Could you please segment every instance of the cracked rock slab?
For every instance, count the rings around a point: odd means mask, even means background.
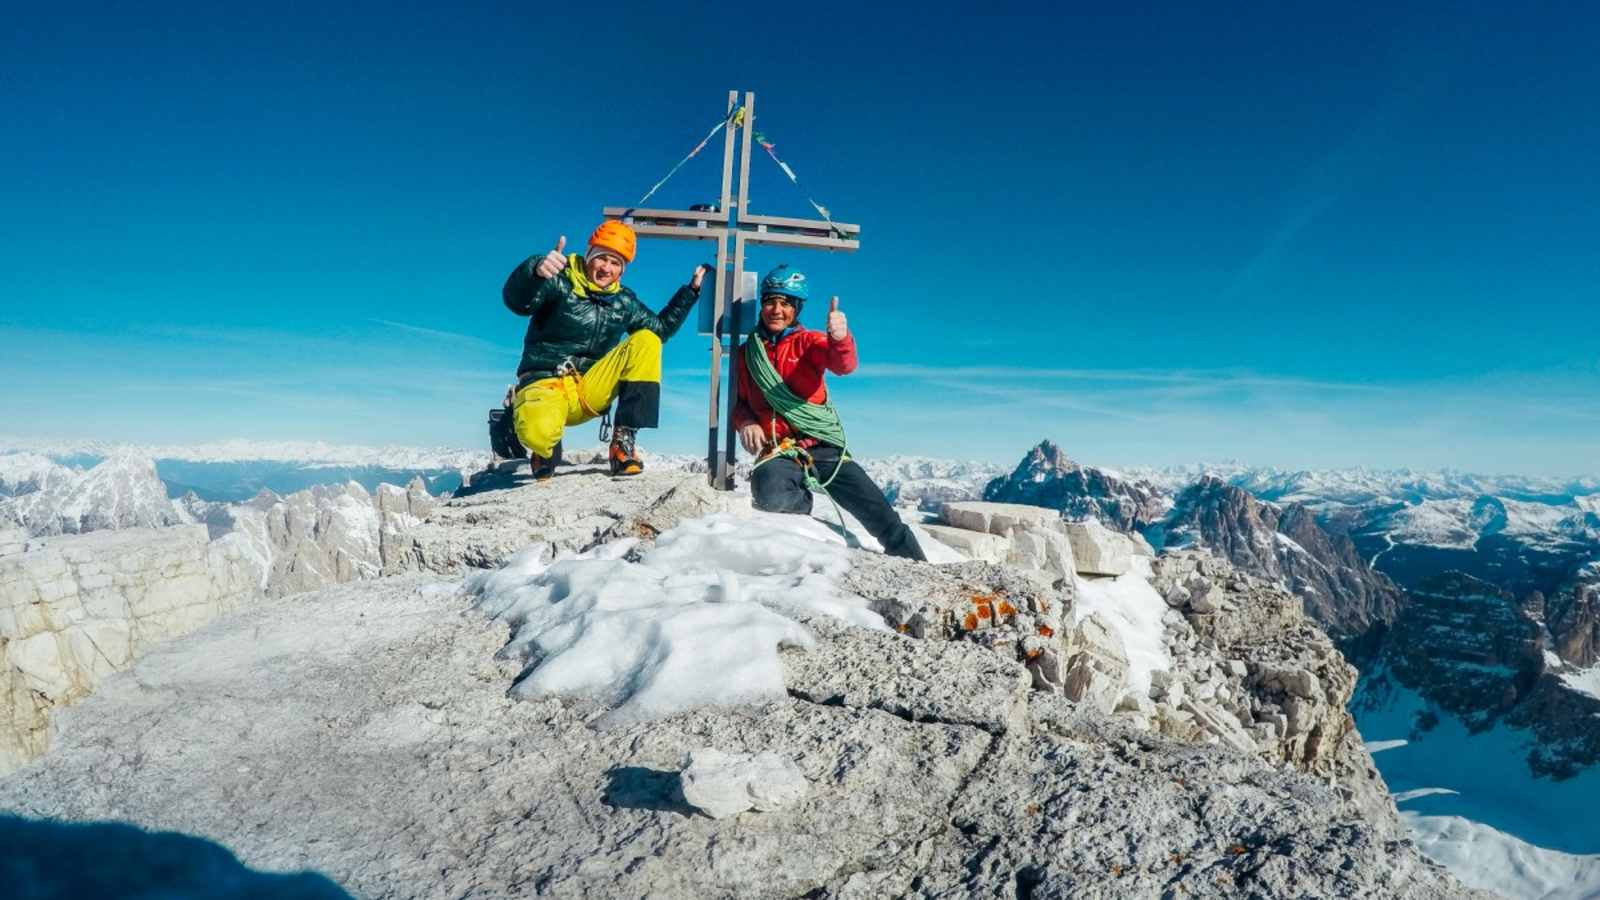
[[[819,704],[883,711],[910,721],[969,725],[997,735],[1018,726],[1026,713],[1031,680],[1025,667],[974,643],[915,639],[895,633],[857,629],[820,616],[803,620],[819,638],[818,646],[809,652],[785,651],[782,656],[786,686],[791,695]]]
[[[1146,898],[1187,897],[1345,897],[1438,900],[1487,896],[1465,890],[1440,868],[1415,853],[1394,817],[1374,822],[1337,811],[1333,788],[1246,756],[1160,740],[1049,697],[1035,713],[1035,735],[1005,742],[977,773],[951,810],[951,827],[936,843],[912,893],[921,897]]]
[[[619,525],[638,518],[680,487],[705,476],[651,470],[626,478],[613,478],[600,467],[575,467],[559,469],[557,476],[539,484],[523,479],[504,489],[487,490],[437,503],[427,518],[396,540],[409,541],[409,547],[397,550],[386,568],[387,575],[409,571],[424,571],[451,574],[495,566],[532,543],[548,545],[551,556],[563,551],[577,553],[615,534]],[[643,532],[631,536],[654,537]]]
[[[50,757],[0,782],[0,807],[31,817],[127,821],[222,842],[252,868],[322,871],[357,896],[416,897],[545,893],[602,896],[794,896],[816,889],[842,870],[883,870],[943,827],[944,813],[994,739],[980,727],[909,720],[880,710],[788,700],[760,708],[703,711],[599,734],[585,724],[598,710],[581,702],[513,701],[505,695],[513,673],[492,660],[506,629],[468,611],[450,583],[388,578],[270,602],[159,648],[62,717],[60,740]],[[801,770],[813,790],[790,807],[722,821],[695,815],[676,787],[685,752],[707,745],[731,753],[778,753]]]

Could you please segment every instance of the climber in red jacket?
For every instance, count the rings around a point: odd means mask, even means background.
[[[828,400],[824,373],[847,375],[857,367],[856,346],[836,296],[831,303],[826,332],[808,331],[796,321],[809,292],[804,274],[781,264],[762,279],[759,324],[746,341],[743,365],[736,365],[740,387],[732,421],[746,450],[758,459],[750,479],[754,506],[763,511],[809,514],[813,506],[812,488],[821,489],[859,520],[889,554],[920,560],[926,559],[916,538],[863,469],[849,457],[839,418]]]

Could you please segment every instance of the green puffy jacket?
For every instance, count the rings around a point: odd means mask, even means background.
[[[630,288],[622,287],[615,293],[578,296],[566,270],[547,280],[534,273],[543,255],[530,257],[512,271],[503,289],[504,304],[516,314],[531,317],[517,374],[519,386],[544,378],[554,377],[561,363],[570,358],[580,371],[585,371],[632,332],[648,328],[664,341],[675,335],[698,298],[698,291],[687,284],[680,288],[658,316],[645,307]],[[575,258],[568,266],[581,265],[581,258]]]

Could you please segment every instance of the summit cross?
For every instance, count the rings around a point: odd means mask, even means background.
[[[743,303],[734,303],[728,285],[742,290],[746,245],[759,244],[850,252],[859,248],[859,226],[828,221],[756,215],[748,212],[750,155],[755,119],[755,94],[746,91],[742,108],[738,104],[738,91],[729,91],[720,200],[715,208],[699,207],[683,210],[605,206],[602,210],[603,218],[628,223],[639,237],[684,240],[715,240],[717,247],[715,288],[711,321],[710,378],[707,463],[709,484],[721,490],[732,490],[735,443],[732,415],[737,402],[738,381],[733,368],[738,362],[743,324],[740,320]],[[722,335],[728,335],[728,401],[726,407],[725,447],[719,449],[719,408],[723,352]],[[738,190],[735,196],[732,181],[736,130],[742,130]],[[756,298],[738,297],[742,301]]]

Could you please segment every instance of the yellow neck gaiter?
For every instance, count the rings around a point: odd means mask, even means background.
[[[572,287],[574,295],[580,298],[587,298],[590,294],[601,295],[609,295],[617,293],[621,288],[620,277],[608,287],[603,288],[595,284],[587,276],[584,258],[578,254],[574,253],[568,255],[568,265],[565,270],[568,280]]]

